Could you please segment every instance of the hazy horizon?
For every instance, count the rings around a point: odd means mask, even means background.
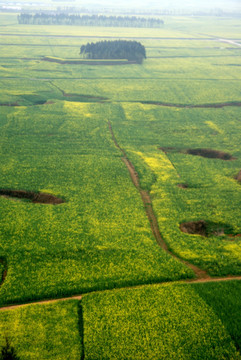
[[[77,6],[86,7],[90,6],[114,8],[131,8],[135,9],[148,8],[148,9],[155,8],[159,9],[166,8],[195,9],[193,8],[204,9],[213,9],[217,8],[225,10],[237,9],[241,8],[241,0],[214,0],[211,2],[207,0],[164,0],[160,1],[156,0],[142,0],[141,3],[137,0],[123,0],[114,3],[109,0],[88,0],[90,1],[82,0],[41,0],[0,0],[0,4],[10,4],[27,5],[43,3],[48,5],[59,6]]]

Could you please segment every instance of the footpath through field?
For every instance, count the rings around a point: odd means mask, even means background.
[[[74,300],[80,300],[84,297],[83,296],[87,295],[91,293],[102,293],[127,289],[135,289],[142,288],[150,284],[148,284],[144,285],[132,286],[123,287],[112,289],[108,289],[100,291],[95,291],[83,294],[71,295],[66,297],[58,298],[47,299],[45,300],[34,301],[26,303],[10,305],[1,306],[0,311],[14,310],[15,309],[25,307],[31,305],[45,304],[49,303],[53,303],[61,301]],[[222,282],[240,280],[241,280],[241,276],[228,276],[226,277],[222,277],[212,278],[210,277],[206,278],[202,278],[176,281],[171,283],[180,284],[186,284],[201,283]],[[161,283],[156,283],[156,285],[160,285],[169,283],[171,282],[165,282]]]

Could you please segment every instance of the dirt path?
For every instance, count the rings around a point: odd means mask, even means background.
[[[123,156],[122,160],[125,164],[130,174],[132,181],[134,185],[138,190],[141,196],[146,213],[154,236],[159,246],[166,252],[170,255],[177,260],[181,262],[191,269],[192,269],[195,274],[197,279],[211,279],[207,272],[188,262],[180,258],[171,251],[168,247],[160,233],[157,219],[153,210],[152,201],[149,192],[141,188],[139,178],[137,173],[133,165],[127,156],[125,152],[119,145],[115,136],[110,122],[108,122],[109,129],[113,140],[116,147],[122,152]]]
[[[82,295],[75,295],[73,296],[65,297],[61,298],[57,298],[44,300],[35,301],[22,304],[10,305],[0,307],[0,311],[14,310],[15,309],[25,307],[31,305],[45,304],[58,302],[59,301],[65,301],[73,299],[76,300],[80,300],[82,299]]]
[[[30,305],[37,305],[53,303],[62,301],[75,300],[82,300],[83,296],[88,295],[88,293],[84,293],[86,294],[82,294],[65,297],[61,298],[57,298],[44,300],[34,301],[26,303],[21,304],[9,305],[4,305],[0,306],[0,312],[5,311],[12,310],[29,306]],[[192,279],[182,280],[171,282],[154,283],[157,285],[168,284],[174,283],[177,284],[184,284],[203,283],[220,282],[233,281],[237,280],[241,281],[241,276],[226,276],[228,277],[206,278]],[[108,289],[97,291],[89,292],[92,293],[102,293],[110,291],[116,291],[128,289],[128,290],[135,289],[139,289],[149,285],[151,284],[143,284],[145,285],[140,285],[123,287],[112,289]]]
[[[237,41],[226,39],[218,39],[219,42],[227,43],[233,45],[235,45],[241,47],[241,44],[236,42]]]

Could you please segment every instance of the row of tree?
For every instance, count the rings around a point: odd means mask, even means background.
[[[96,43],[87,43],[86,45],[82,45],[80,49],[80,54],[82,54],[84,58],[93,59],[126,59],[130,61],[134,61],[138,63],[142,63],[142,62],[146,57],[146,51],[144,46],[140,43],[136,41],[117,40],[113,41],[100,41]]]
[[[74,15],[62,13],[53,14],[41,13],[31,14],[25,13],[21,13],[18,17],[18,23],[21,24],[49,25],[69,25],[92,26],[117,27],[129,27],[152,28],[160,28],[164,24],[163,20],[155,18],[148,18],[132,16],[116,16],[94,15]]]

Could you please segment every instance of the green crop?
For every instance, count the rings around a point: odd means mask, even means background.
[[[50,297],[129,285],[174,280],[193,276],[193,272],[160,249],[152,235],[139,193],[134,189],[126,167],[122,162],[119,151],[115,148],[108,129],[107,120],[117,116],[111,105],[74,103],[68,102],[54,104],[34,107],[10,108],[6,123],[4,115],[1,130],[1,148],[3,159],[1,165],[2,177],[1,188],[37,191],[54,194],[64,199],[65,203],[56,206],[31,203],[19,200],[0,198],[2,218],[0,227],[1,245],[1,254],[7,258],[8,274],[5,282],[1,289],[1,303],[17,302],[46,297]]]
[[[25,307],[12,310],[4,311],[0,312],[0,352],[6,345],[6,339],[15,351],[16,355],[21,359],[28,360],[32,360],[36,359],[43,360],[51,359],[56,360],[65,360],[68,358],[75,360],[79,360],[82,353],[82,341],[80,337],[81,331],[81,317],[80,319],[81,312],[77,301],[72,300],[65,303],[30,305]]]
[[[211,276],[241,275],[241,214],[240,205],[241,185],[235,178],[241,169],[240,80],[240,19],[228,17],[166,17],[163,29],[145,29],[18,25],[16,14],[0,13],[1,32],[0,53],[0,135],[0,188],[48,193],[64,200],[60,205],[33,203],[29,200],[0,196],[0,264],[0,306],[85,293],[81,305],[74,301],[34,305],[13,309],[0,313],[0,354],[7,341],[21,359],[141,359],[240,359],[240,311],[240,286],[238,281],[195,284],[170,284],[171,281],[188,281],[194,277],[193,271],[177,259],[182,258],[206,271]],[[80,64],[79,48],[90,41],[96,42],[110,37],[129,39],[138,38],[146,48],[147,58],[143,65],[122,65],[115,63],[104,65]],[[161,235],[176,259],[159,247],[155,239],[141,199],[141,190],[149,191]],[[189,149],[213,149],[232,155],[232,161],[189,155]],[[134,186],[122,158],[123,154],[113,141],[110,124],[117,142],[134,166],[140,181],[139,190]],[[207,224],[207,236],[185,233],[180,230],[181,223],[201,221]],[[59,63],[42,60],[57,58]],[[225,39],[234,39],[234,43],[228,43]],[[162,286],[151,284],[170,282]]]
[[[150,190],[154,207],[158,218],[161,233],[171,249],[181,257],[207,269],[212,275],[240,274],[241,266],[240,238],[232,236],[241,232],[239,195],[241,191],[240,185],[234,180],[234,176],[241,167],[240,154],[240,135],[239,108],[229,107],[222,109],[193,109],[161,108],[157,106],[125,103],[119,111],[120,115],[113,118],[113,129],[119,142],[123,148],[128,150],[128,155],[138,170],[142,186]],[[233,227],[233,233],[219,234],[212,234],[207,238],[196,235],[185,234],[180,231],[179,226],[182,222],[196,221],[203,220],[216,223],[218,227],[224,224],[224,228]],[[212,159],[189,155],[184,153],[187,148],[212,148],[232,154],[236,159],[232,161],[225,161],[218,159]],[[181,189],[176,185],[180,183],[187,184],[187,189]],[[160,147],[174,148],[164,153]]]
[[[212,309],[220,319],[234,341],[237,349],[241,349],[241,317],[240,313],[241,301],[240,297],[241,285],[239,281],[233,282],[222,282],[203,284],[196,284],[191,286],[195,291]]]
[[[170,284],[163,286],[150,286],[139,289],[125,290],[118,290],[103,294],[86,295],[83,299],[83,310],[85,358],[90,359],[157,359],[240,359],[230,336],[216,314],[195,292],[189,285],[177,285]]]

